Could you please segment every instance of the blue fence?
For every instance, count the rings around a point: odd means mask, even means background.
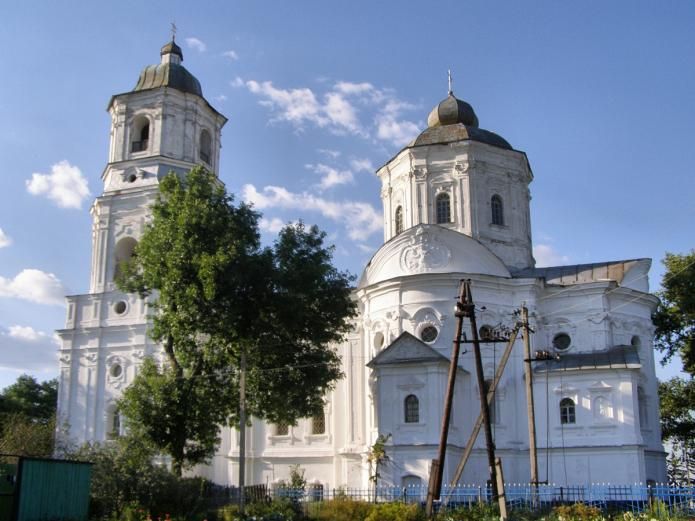
[[[647,485],[640,484],[630,485],[597,484],[569,486],[541,485],[534,487],[529,484],[505,484],[505,496],[507,504],[510,508],[542,509],[565,504],[582,503],[596,507],[604,511],[611,510],[629,511],[637,513],[648,509],[657,502],[672,511],[680,511],[695,513],[695,487],[674,486],[665,484]],[[267,497],[288,498],[303,502],[313,502],[341,498],[346,498],[365,501],[418,503],[424,504],[427,496],[427,486],[394,487],[386,486],[368,489],[341,488],[327,489],[320,485],[297,489],[278,487],[266,490],[264,486],[254,494]],[[438,507],[446,509],[491,502],[491,489],[476,485],[461,485],[454,487],[443,487]]]

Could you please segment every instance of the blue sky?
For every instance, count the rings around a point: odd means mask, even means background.
[[[694,247],[695,139],[695,3],[689,1],[479,2],[308,1],[304,2],[213,1],[196,3],[173,0],[166,2],[7,2],[0,5],[0,69],[0,157],[5,162],[0,178],[0,388],[12,383],[22,371],[47,379],[58,372],[52,332],[64,325],[63,295],[87,292],[90,266],[90,203],[102,190],[100,176],[107,158],[109,117],[105,110],[110,95],[132,89],[143,66],[159,62],[159,48],[168,41],[170,22],[175,21],[186,67],[202,82],[204,96],[230,119],[223,131],[221,178],[239,198],[253,198],[264,214],[264,237],[270,242],[278,224],[301,219],[324,228],[336,246],[335,263],[356,274],[381,243],[379,184],[374,172],[425,126],[427,114],[447,93],[446,70],[452,69],[455,94],[473,105],[482,127],[500,134],[516,148],[527,153],[534,172],[532,211],[534,241],[539,264],[579,263],[640,257],[652,257],[651,286],[656,289],[663,273],[660,261],[666,251],[685,252]]]

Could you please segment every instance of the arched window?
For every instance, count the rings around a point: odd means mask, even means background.
[[[491,206],[492,224],[497,225],[504,225],[505,221],[504,218],[504,214],[503,203],[502,198],[496,194],[491,197]]]
[[[135,249],[137,245],[137,241],[131,237],[124,237],[117,242],[115,248],[115,262],[114,279],[122,272],[124,263],[132,259],[135,254]]]
[[[417,396],[411,394],[406,397],[404,401],[404,415],[405,423],[419,423],[419,401]]]
[[[116,439],[121,435],[122,431],[121,412],[115,407],[110,409],[107,421],[107,430],[106,435],[107,439]]]
[[[201,160],[208,164],[211,164],[211,140],[210,133],[204,129],[200,135],[200,139],[199,156]]]
[[[560,403],[560,416],[561,424],[576,424],[576,415],[575,402],[570,398],[563,398]]]
[[[447,223],[451,222],[451,210],[450,199],[449,194],[445,193],[440,193],[436,199],[436,222],[439,224]]]
[[[132,140],[131,147],[131,152],[140,152],[148,149],[150,133],[150,124],[148,118],[141,116],[136,118],[133,124]]]
[[[398,234],[402,233],[404,228],[403,211],[402,207],[399,205],[396,209],[395,214],[395,233]]]
[[[312,425],[311,429],[312,434],[325,434],[326,430],[325,413],[321,411],[321,414],[317,416],[312,416]]]

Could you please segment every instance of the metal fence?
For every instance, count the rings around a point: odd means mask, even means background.
[[[563,486],[545,484],[534,487],[529,484],[505,484],[505,499],[510,508],[523,508],[535,510],[549,509],[555,506],[582,503],[596,507],[604,511],[629,511],[637,513],[658,505],[671,511],[695,513],[695,487],[676,486],[664,484],[646,485],[640,484],[628,485],[598,484]],[[372,502],[399,502],[425,504],[427,493],[427,486],[413,486],[401,487],[385,486],[367,489],[348,488],[344,487],[328,489],[320,485],[296,489],[285,487],[268,487],[260,485],[245,488],[247,501],[267,501],[274,498],[287,498],[297,502],[307,503],[338,499],[348,499]],[[437,506],[441,509],[451,509],[492,502],[492,493],[489,487],[474,485],[461,485],[454,487],[443,487]],[[231,494],[238,499],[238,490]]]

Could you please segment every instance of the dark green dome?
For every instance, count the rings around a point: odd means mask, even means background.
[[[190,93],[203,97],[202,90],[200,83],[187,69],[180,64],[183,58],[181,49],[173,40],[161,48],[162,63],[158,64],[146,66],[141,72],[137,83],[133,90],[139,91],[163,87],[167,87],[175,89],[185,93]]]

